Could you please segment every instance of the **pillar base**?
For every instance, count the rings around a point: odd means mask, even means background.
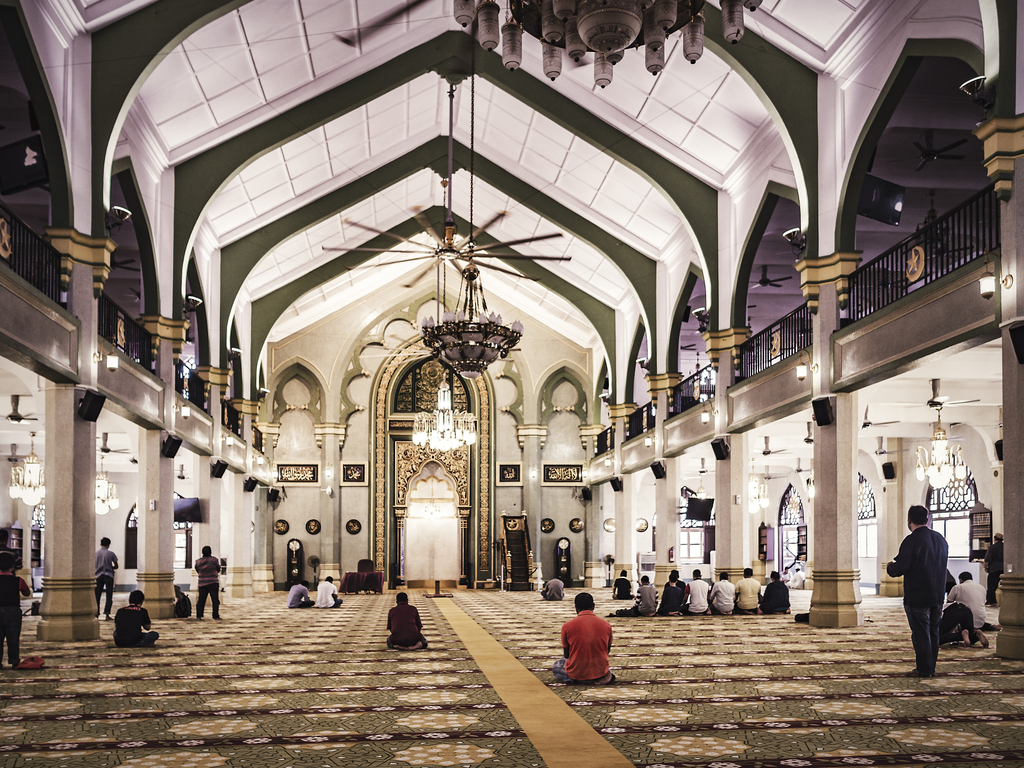
[[[273,566],[270,564],[257,564],[252,567],[252,586],[254,593],[274,592],[274,577]]]
[[[253,591],[252,572],[250,567],[234,567],[228,566],[226,576],[224,583],[224,593],[226,597],[234,597],[247,598],[253,596]]]
[[[904,592],[903,587],[903,577],[890,577],[885,570],[889,562],[882,564],[882,571],[878,594],[885,597],[903,597]]]
[[[607,571],[606,567],[602,561],[588,561],[584,563],[584,588],[593,589],[605,588],[605,583]]]
[[[656,564],[653,584],[660,588],[669,581],[669,576],[672,570],[678,570],[674,564]]]
[[[96,619],[95,578],[67,578],[45,577],[43,584],[43,593],[40,610],[42,618],[37,626],[36,637],[39,641],[56,642],[83,640],[95,640],[99,638],[99,624]]]
[[[144,572],[138,571],[137,576],[137,588],[145,594],[145,606],[152,619],[163,619],[174,618],[174,572]]]
[[[997,636],[996,656],[1011,659],[1024,659],[1024,575],[1004,573],[1000,579],[999,619],[1004,629]]]
[[[613,574],[612,578],[613,582],[620,577],[620,572],[625,570],[626,574],[625,578],[629,579],[632,583],[638,581],[637,568],[636,563],[614,563],[612,572]]]
[[[753,578],[759,581],[763,584],[767,582],[767,578],[766,577],[768,572],[766,562],[759,559],[755,559],[750,566],[753,571]]]
[[[319,576],[321,581],[325,581],[327,577],[333,577],[336,585],[340,584],[342,576],[340,569],[340,564],[336,563],[321,563],[319,570]]]
[[[811,597],[810,624],[814,626],[838,628],[843,627],[860,626],[863,621],[863,612],[861,607],[860,578],[860,569],[851,570],[816,571],[814,588]]]

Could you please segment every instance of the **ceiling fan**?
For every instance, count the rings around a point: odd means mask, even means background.
[[[885,426],[899,423],[899,421],[872,422],[869,417],[869,404],[865,408],[864,420],[861,425],[861,429],[868,429],[872,427]]]
[[[410,0],[410,1],[376,18],[364,25],[360,25],[360,34],[363,39],[368,38],[389,25],[402,15],[413,10],[429,0]],[[337,33],[337,40],[351,47],[356,47],[356,40],[354,36]]]
[[[927,407],[935,409],[940,409],[946,406],[980,402],[980,398],[954,400],[950,400],[948,396],[940,395],[940,379],[930,379],[932,394],[931,399],[927,401]]]
[[[751,283],[753,288],[777,288],[781,287],[781,283],[787,280],[792,279],[793,275],[788,275],[776,278],[770,278],[768,274],[768,265],[764,263],[761,267],[761,276],[755,283]]]
[[[915,159],[920,160],[914,171],[920,171],[930,162],[937,160],[963,160],[966,155],[951,155],[945,153],[966,143],[969,139],[963,138],[936,150],[934,146],[934,129],[926,129],[924,133],[924,145],[916,141],[912,144],[920,153]]]
[[[877,436],[877,447],[874,453],[879,456],[884,456],[897,453],[909,452],[911,450],[909,449],[887,450],[884,445],[885,438],[882,436]]]
[[[122,453],[127,454],[131,452],[126,449],[113,449],[108,446],[108,433],[103,431],[101,438],[101,445],[99,449],[100,453],[104,455],[111,453]]]
[[[805,444],[813,444],[814,442],[813,430],[814,422],[807,422],[807,434],[803,440]]]
[[[37,417],[24,415],[19,412],[20,395],[11,395],[11,405],[12,411],[6,417],[9,422],[17,424],[26,421],[34,421],[38,420]]]
[[[770,447],[770,437],[765,435],[764,440],[764,450],[761,452],[763,456],[768,456],[776,454],[784,453],[789,452],[785,449],[773,450]]]
[[[122,260],[119,260],[111,256],[111,270],[115,270],[119,269],[123,271],[134,272],[140,272],[141,268],[138,262],[130,258],[126,258]]]

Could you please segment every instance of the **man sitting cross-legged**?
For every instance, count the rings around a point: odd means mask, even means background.
[[[614,682],[616,678],[610,670],[608,658],[612,642],[612,627],[608,622],[594,614],[594,600],[592,595],[584,592],[576,595],[574,602],[577,616],[564,624],[561,631],[561,640],[564,656],[554,662],[552,670],[558,681],[573,684],[602,685]]]
[[[427,649],[427,642],[422,633],[422,624],[417,608],[408,604],[408,593],[399,591],[396,595],[396,606],[389,611],[387,623],[387,628],[391,633],[387,639],[387,645],[388,649],[407,650]]]

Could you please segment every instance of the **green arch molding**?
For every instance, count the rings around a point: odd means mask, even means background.
[[[187,269],[187,280],[196,292],[198,296],[203,302],[194,313],[195,324],[194,334],[197,364],[203,366],[210,365],[210,340],[208,319],[206,310],[207,304],[200,277],[196,265],[196,260],[194,256],[189,261]]]
[[[231,365],[231,370],[230,379],[232,398],[238,398],[243,397],[244,392],[243,385],[243,371],[240,357],[237,362]],[[233,323],[230,329],[230,339],[227,348],[240,348],[239,337],[237,331],[237,326]],[[179,300],[178,304],[179,310],[181,307],[181,303]]]
[[[975,66],[975,71],[986,74],[986,85],[996,85],[996,95],[994,107],[987,116],[1011,118],[1016,116],[1018,112],[1016,101],[1016,80],[1019,75],[1017,30],[1019,10],[1017,0],[979,0],[983,27],[985,51],[983,67]]]
[[[251,375],[255,381],[257,360],[274,325],[291,304],[303,295],[374,256],[360,251],[343,254],[253,302],[251,315],[252,330],[251,345],[253,364]],[[597,300],[575,285],[554,274],[542,266],[532,261],[518,261],[515,267],[525,274],[537,278],[547,288],[560,295],[579,309],[595,327],[606,348],[606,353],[614,359],[616,318],[614,310]],[[423,230],[415,219],[411,218],[389,230],[393,234],[409,238]],[[380,234],[363,243],[361,247],[378,248],[382,251],[394,246],[394,239]],[[436,227],[444,218],[444,208],[434,207],[424,212]],[[482,232],[476,240],[482,247],[497,242],[492,236]],[[462,231],[468,231],[468,223],[456,215],[456,222]],[[243,249],[240,254],[247,258],[256,258],[257,253]],[[222,250],[222,268],[225,263]]]
[[[568,366],[563,366],[551,374],[542,385],[540,392],[539,410],[541,414],[541,425],[547,425],[555,412],[552,400],[553,394],[556,388],[563,383],[569,383],[576,391],[577,399],[573,411],[581,424],[588,424],[588,401],[584,389],[576,372]]]
[[[604,382],[607,377],[610,381],[610,385],[614,383],[609,376],[609,364],[606,359],[602,364],[599,370],[594,391],[594,397],[592,401],[595,405],[592,415],[593,420],[592,424],[601,424],[601,408],[598,404],[601,400],[601,396],[604,391]],[[614,389],[609,388],[609,400],[614,399]]]
[[[112,171],[116,176],[127,206],[132,213],[131,224],[134,230],[138,245],[143,286],[142,287],[144,314],[153,315],[160,315],[159,288],[159,280],[151,225],[147,210],[130,157],[115,161]]]
[[[0,0],[0,23],[12,49],[20,73],[27,89],[38,123],[48,171],[50,199],[50,223],[52,227],[74,228],[74,203],[71,189],[70,172],[65,144],[55,104],[19,0]],[[105,234],[105,229],[96,230]]]
[[[112,164],[115,146],[128,111],[146,79],[172,50],[195,31],[243,5],[250,0],[159,0],[92,33],[91,114],[92,146],[92,235],[105,234],[104,219],[109,193],[107,173]],[[174,318],[181,318],[179,306]]]
[[[690,300],[697,282],[704,277],[695,265],[691,264],[685,278],[674,310],[670,328],[670,338],[667,353],[667,372],[685,373],[680,370],[679,351],[680,336],[683,323],[683,314]]]
[[[635,373],[636,363],[642,343],[647,334],[642,318],[638,323],[630,349],[627,369],[625,375],[625,387],[623,395],[624,399],[623,402],[632,402],[635,380]],[[648,360],[652,360],[651,345],[652,341],[648,338],[647,342],[648,350]]]
[[[288,382],[296,378],[300,379],[308,388],[310,392],[310,398],[306,405],[305,409],[313,415],[315,423],[323,423],[322,407],[325,402],[326,383],[321,381],[319,377],[305,365],[296,361],[274,378],[273,397],[272,422],[279,423],[283,414],[288,411],[287,404],[283,397],[283,389]]]
[[[524,406],[524,388],[522,376],[514,360],[506,359],[500,369],[494,375],[494,379],[508,378],[516,388],[516,398],[510,405],[502,407],[500,411],[509,415],[513,418],[514,422],[517,427],[526,422],[523,414]]]
[[[791,199],[799,205],[799,198],[797,190],[769,180],[741,251],[733,292],[732,327],[744,327],[746,323],[746,303],[749,291],[750,277],[757,251],[778,202],[782,198]]]
[[[836,226],[837,251],[849,252],[856,249],[856,226],[857,208],[865,174],[871,157],[884,130],[904,95],[914,75],[925,57],[952,57],[962,59],[978,73],[983,67],[982,53],[967,41],[948,39],[932,39],[924,40],[912,39],[907,41],[865,124],[857,141],[853,154],[853,161],[848,165],[839,200],[839,209]]]

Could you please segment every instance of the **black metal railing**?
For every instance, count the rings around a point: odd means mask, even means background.
[[[101,294],[98,303],[98,334],[130,358],[148,370],[153,370],[152,335],[134,320],[129,314],[115,303],[105,294]]]
[[[1001,242],[999,204],[993,187],[988,187],[878,256],[853,272],[849,278],[850,290],[849,317],[851,321],[859,320],[999,247]]]
[[[631,413],[627,419],[626,430],[626,440],[636,437],[655,427],[656,411],[656,404],[652,401],[639,407]]]
[[[8,208],[0,204],[0,261],[22,278],[54,302],[62,306],[66,306],[66,300],[62,294],[60,282],[61,256],[57,251]]]
[[[678,415],[693,407],[714,397],[716,380],[713,366],[709,364],[705,367],[696,371],[673,388],[668,405],[668,416]]]
[[[610,426],[597,435],[595,446],[595,456],[600,455],[613,449],[615,444],[614,435],[614,427]]]
[[[258,452],[262,454],[264,451],[264,437],[262,431],[257,428],[254,425],[251,429],[252,433],[252,447]]]
[[[193,369],[180,361],[176,366],[175,374],[175,390],[192,405],[208,413],[207,389],[205,380]]]
[[[741,357],[739,378],[744,379],[766,370],[774,364],[812,344],[812,318],[808,308],[805,304],[751,337],[740,346]]]
[[[228,402],[224,401],[222,405],[222,424],[238,437],[242,438],[242,420],[240,412]]]

